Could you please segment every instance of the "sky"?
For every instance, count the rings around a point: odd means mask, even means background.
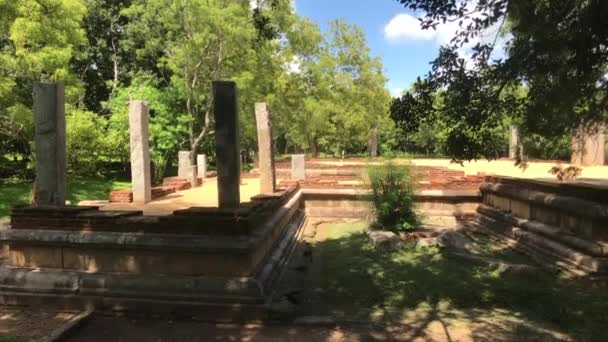
[[[418,76],[423,77],[430,69],[430,62],[437,57],[439,46],[449,42],[457,28],[457,23],[450,23],[439,26],[437,30],[422,30],[416,18],[421,15],[404,8],[397,0],[295,0],[295,7],[298,14],[315,22],[325,31],[329,22],[334,19],[342,19],[351,24],[356,24],[362,28],[366,35],[367,43],[371,50],[371,54],[382,59],[385,75],[389,80],[386,85],[394,97],[412,84]]]

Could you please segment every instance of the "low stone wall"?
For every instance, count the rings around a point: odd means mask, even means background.
[[[608,188],[594,185],[517,179],[502,177],[487,177],[481,188],[483,205],[479,206],[480,219],[483,225],[516,240],[524,251],[545,263],[580,275],[599,275],[608,274]]]
[[[458,220],[469,219],[474,216],[481,198],[478,191],[454,191],[432,190],[422,190],[416,194],[416,207],[426,224],[451,225],[456,225]],[[372,214],[370,206],[364,197],[365,192],[361,190],[335,189],[303,189],[304,209],[307,216],[321,218],[354,218],[369,219]]]

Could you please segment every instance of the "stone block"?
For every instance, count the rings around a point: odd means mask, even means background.
[[[61,247],[30,246],[22,246],[11,244],[9,250],[9,264],[16,267],[39,268],[37,267],[59,268],[63,268],[62,257],[62,252]]]
[[[306,178],[305,163],[305,155],[303,154],[300,154],[296,155],[292,155],[291,158],[291,179],[294,180],[303,180]]]
[[[200,254],[184,253],[175,251],[171,253],[140,250],[90,249],[79,249],[65,248],[64,253],[64,265],[66,269],[90,272],[114,272],[136,274],[155,274],[195,276],[199,275],[212,276],[247,276],[252,272],[253,268],[249,255],[245,254],[239,255],[215,254]]]
[[[178,154],[178,177],[184,179],[189,180],[191,175],[191,169],[192,167],[190,159],[190,151],[179,151]]]
[[[198,154],[197,157],[197,170],[198,178],[200,178],[204,181],[207,177],[207,158],[205,154]]]
[[[392,251],[397,249],[401,247],[402,243],[400,237],[394,233],[389,231],[368,231],[367,235],[369,240],[373,247],[379,250],[386,251]]]
[[[512,199],[511,202],[511,212],[516,216],[520,218],[526,219],[530,219],[530,204],[522,201]]]

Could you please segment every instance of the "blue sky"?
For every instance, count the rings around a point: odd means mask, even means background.
[[[449,41],[457,27],[453,24],[447,24],[439,27],[437,31],[422,31],[415,17],[417,15],[406,9],[395,0],[295,0],[296,11],[301,16],[306,17],[317,23],[325,30],[329,21],[333,19],[342,19],[351,24],[357,24],[364,30],[372,55],[380,57],[383,63],[386,75],[389,80],[386,85],[393,95],[410,86],[418,76],[424,76],[430,69],[429,63],[436,57],[440,45]]]

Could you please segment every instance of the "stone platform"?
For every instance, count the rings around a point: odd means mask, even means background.
[[[236,210],[222,210],[215,208],[192,208],[178,211],[166,216],[143,216],[140,211],[101,211],[94,207],[22,207],[13,209],[10,229],[0,231],[0,240],[9,247],[8,259],[0,269],[0,299],[3,304],[35,304],[51,302],[69,308],[93,307],[99,311],[157,312],[178,315],[184,314],[215,319],[243,319],[260,318],[267,314],[268,304],[273,294],[273,284],[278,277],[303,225],[302,192],[297,186],[272,195],[258,196]]]
[[[553,181],[524,180],[505,177],[487,177],[480,188],[484,202],[479,207],[479,226],[490,229],[512,240],[514,245],[546,266],[563,270],[575,275],[605,277],[608,273],[608,187],[594,184],[576,183],[561,183]]]

